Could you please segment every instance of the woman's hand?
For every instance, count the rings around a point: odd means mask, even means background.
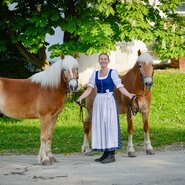
[[[130,99],[131,99],[135,96],[137,96],[135,94],[131,93],[128,92],[124,87],[120,87],[119,89],[122,94],[126,96]]]
[[[88,86],[86,90],[84,92],[78,99],[76,102],[77,104],[81,105],[83,99],[87,97],[91,92],[93,88],[89,86]]]
[[[136,95],[132,93],[131,92],[129,98],[132,99],[134,97],[136,97]]]
[[[77,104],[81,105],[82,99],[80,96],[76,102]]]

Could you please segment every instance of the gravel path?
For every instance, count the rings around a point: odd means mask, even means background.
[[[37,164],[37,155],[8,155],[0,156],[0,185],[49,185],[120,185],[185,185],[185,150],[181,147],[169,147],[168,150],[155,151],[155,155],[145,155],[145,152],[139,152],[135,158],[128,158],[126,153],[118,153],[116,156],[116,163],[104,164],[94,162],[94,158],[100,157],[96,155],[92,156],[84,156],[80,154],[62,155],[56,155],[58,162],[48,166],[44,166]]]

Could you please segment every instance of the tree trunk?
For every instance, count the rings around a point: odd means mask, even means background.
[[[44,46],[40,48],[38,52],[36,53],[38,54],[33,54],[29,53],[25,47],[23,46],[21,42],[20,42],[16,44],[16,46],[25,59],[32,63],[33,64],[40,69],[44,70],[45,69],[49,67],[49,61],[47,59],[45,48]]]
[[[69,18],[67,17],[69,16],[77,16],[76,13],[77,15],[75,7],[75,5],[73,4],[78,3],[78,1],[70,0],[68,0],[67,3],[66,7],[67,6],[68,7],[65,11],[64,9],[65,19]],[[73,41],[77,41],[78,39],[78,37],[75,37],[74,34],[68,33],[70,32],[65,31],[64,33],[64,37],[63,41],[64,43],[66,42]]]

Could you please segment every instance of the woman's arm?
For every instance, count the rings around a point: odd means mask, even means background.
[[[119,78],[117,70],[114,69],[112,72],[111,76],[114,83],[116,87],[117,88],[118,88],[121,93],[126,96],[130,99],[132,99],[133,96],[135,96],[135,94],[129,93],[122,83],[120,77]]]
[[[80,104],[81,104],[81,101],[88,96],[89,96],[93,88],[93,87],[88,86],[87,88],[82,95],[78,98],[77,102]]]
[[[119,90],[122,94],[126,96],[130,99],[132,99],[133,96],[135,96],[135,94],[130,93],[125,89],[127,88],[121,87],[120,86]]]

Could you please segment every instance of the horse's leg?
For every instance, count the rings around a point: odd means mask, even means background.
[[[51,151],[51,145],[53,132],[56,121],[58,117],[58,115],[53,118],[52,119],[49,126],[48,131],[48,140],[46,142],[46,153],[49,158],[50,162],[53,162],[51,163],[56,162],[57,162],[56,158],[54,156]]]
[[[128,137],[127,152],[129,157],[136,157],[135,151],[133,145],[134,147],[133,142],[133,117],[129,108],[127,112],[127,117],[128,131]]]
[[[51,163],[48,156],[47,157],[46,150],[46,143],[48,140],[48,130],[51,120],[51,115],[45,115],[47,116],[40,117],[41,127],[41,131],[40,138],[41,142],[40,149],[38,156],[38,160],[41,164],[48,165],[46,164],[51,164]]]
[[[86,155],[91,155],[90,143],[91,139],[91,120],[90,118],[86,118],[85,122],[84,123],[84,139],[83,144],[81,148],[83,154],[84,153]]]
[[[149,133],[149,129],[148,118],[149,112],[144,112],[143,114],[142,112],[143,126],[145,137],[145,141],[144,139],[145,146],[146,154],[151,155],[153,155],[154,154],[152,145],[151,144]]]

